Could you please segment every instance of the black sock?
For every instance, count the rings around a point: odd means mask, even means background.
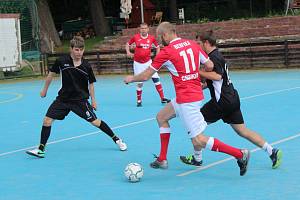
[[[45,147],[45,146],[50,135],[51,130],[51,126],[47,127],[48,126],[42,126],[41,135],[40,143],[39,148],[40,150],[44,151]]]
[[[115,142],[120,139],[113,133],[113,132],[109,126],[103,121],[101,121],[101,123],[99,127],[100,129],[101,130],[109,136],[111,137],[114,142]]]

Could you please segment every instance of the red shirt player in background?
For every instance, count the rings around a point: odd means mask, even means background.
[[[172,77],[175,86],[176,98],[169,103],[158,113],[156,117],[160,130],[161,147],[160,154],[155,161],[149,165],[153,168],[160,168],[165,169],[168,167],[167,158],[167,152],[171,129],[168,121],[177,116],[182,120],[187,130],[188,135],[191,139],[195,152],[196,156],[198,151],[200,154],[202,148],[214,151],[226,153],[236,158],[240,171],[241,176],[245,175],[250,157],[250,151],[245,149],[242,150],[228,145],[212,137],[205,136],[203,132],[207,125],[201,112],[199,112],[203,98],[204,100],[200,79],[199,71],[200,63],[204,64],[205,70],[210,71],[213,69],[213,63],[209,59],[207,55],[196,42],[184,39],[178,38],[176,34],[175,26],[174,26],[168,22],[162,22],[157,29],[157,33],[165,46],[155,58],[153,62],[145,71],[138,75],[125,77],[124,82],[127,83],[149,80],[148,79],[163,66],[167,67]]]
[[[140,26],[140,33],[133,36],[126,44],[126,48],[127,56],[134,59],[134,62],[133,66],[134,70],[134,75],[140,74],[142,72],[152,63],[151,56],[151,49],[153,44],[156,48],[156,53],[158,54],[160,50],[160,48],[154,36],[148,34],[149,30],[148,24],[144,23],[143,22]],[[164,94],[162,86],[157,72],[152,75],[152,81],[154,82],[157,92],[158,92],[161,99],[161,103],[166,103],[170,102],[170,100],[164,97]],[[136,94],[137,92],[137,105],[138,107],[142,106],[142,92],[143,82],[138,82],[137,87]],[[134,54],[133,55],[130,51],[130,45],[134,44],[136,45]]]

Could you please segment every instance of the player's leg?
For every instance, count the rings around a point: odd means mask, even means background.
[[[238,135],[246,139],[254,144],[259,147],[263,149],[269,156],[272,162],[272,168],[274,169],[279,167],[281,163],[282,155],[282,151],[279,149],[274,148],[259,135],[259,134],[254,131],[247,128],[244,123],[240,124],[230,124],[231,126]]]
[[[141,107],[142,105],[142,91],[143,83],[137,83],[136,93],[137,97],[137,107]]]
[[[240,167],[240,175],[244,175],[247,171],[248,161],[250,157],[250,152],[247,150],[242,150],[231,146],[226,144],[215,138],[206,136],[203,133],[207,125],[201,112],[199,112],[201,104],[201,101],[196,102],[185,104],[180,105],[181,112],[180,116],[186,127],[188,131],[189,137],[191,138],[194,149],[200,149],[204,148],[213,151],[222,152],[232,156],[236,158]]]
[[[226,123],[230,124],[231,126],[238,135],[246,139],[262,149],[266,152],[267,152],[272,162],[272,168],[274,169],[280,166],[282,157],[282,151],[278,149],[273,148],[270,144],[263,139],[261,135],[260,135],[254,131],[247,128],[244,122],[243,115],[238,105],[238,109],[237,109],[233,112],[224,115],[223,120]]]
[[[118,146],[121,151],[123,151],[127,150],[127,146],[125,142],[116,135],[109,126],[110,125],[107,125],[104,121],[99,119],[95,119],[95,120],[91,122],[91,124],[98,128],[111,138]]]
[[[222,112],[219,108],[214,101],[211,100],[206,103],[202,107],[200,110],[207,124],[213,123],[219,120],[222,116]],[[196,147],[194,145],[194,153],[191,155],[184,156],[180,156],[180,160],[186,164],[198,166],[201,166],[203,163],[202,148]],[[203,118],[199,119],[202,120],[202,119]]]
[[[203,115],[199,112],[201,104],[200,100],[199,102],[195,102],[191,103],[183,104],[180,105],[180,111],[181,115],[180,116],[188,132],[190,139],[192,135],[195,135],[195,133],[201,132],[205,129],[207,125],[206,121],[204,121]],[[192,155],[184,156],[180,156],[180,160],[186,164],[198,166],[202,166],[202,149],[204,145],[204,144],[201,146],[193,143],[193,139],[192,141],[194,149],[194,154]]]
[[[266,141],[257,133],[249,129],[244,125],[246,124],[230,124],[234,131],[240,136],[246,139],[251,142],[257,146],[261,148],[266,144]],[[269,155],[271,155],[273,149],[271,145],[267,144],[266,146],[267,146],[266,150]]]
[[[54,120],[52,118],[45,116],[44,121],[43,119],[43,124],[41,132],[40,144],[39,149],[43,151],[44,151],[46,144],[50,136],[52,124]]]
[[[37,157],[42,158],[45,156],[45,149],[46,145],[51,133],[51,129],[54,119],[61,120],[63,120],[68,114],[70,110],[68,107],[68,105],[58,100],[55,100],[50,106],[43,121],[43,125],[41,131],[40,144],[38,148],[32,150],[26,151],[26,153]]]
[[[45,147],[51,132],[51,126],[53,121],[54,120],[48,117],[46,115],[43,121],[43,125],[41,131],[40,143],[38,147],[38,148],[26,151],[27,154],[35,156],[40,158],[44,158],[45,154]]]
[[[192,141],[193,145],[199,148],[203,148],[207,149],[211,151],[221,152],[232,156],[236,158],[237,160],[238,165],[240,168],[240,175],[243,176],[247,171],[249,161],[250,157],[250,151],[246,149],[239,149],[224,143],[216,138],[210,137],[208,137],[202,134],[200,134],[193,138],[192,137]]]
[[[141,107],[142,105],[142,92],[143,82],[138,82],[137,85],[136,89],[137,103],[137,107]],[[134,71],[134,75],[137,75],[144,71],[146,69],[146,65],[143,63],[141,63],[134,61],[133,66]]]
[[[171,102],[167,104],[166,104],[164,108],[158,113],[156,117],[160,131],[160,138],[161,146],[160,153],[156,160],[149,165],[153,168],[159,168],[166,169],[168,166],[167,159],[168,143],[169,145],[170,134],[171,130],[170,129],[169,120],[175,117],[176,117],[175,111],[173,106]],[[175,101],[174,99],[174,103],[176,103]]]
[[[170,101],[169,99],[165,98],[161,82],[160,83],[160,79],[157,72],[153,74],[152,79],[152,80],[155,85],[155,87],[161,99],[161,103],[169,103]]]
[[[73,104],[71,108],[71,112],[72,111],[77,115],[89,122],[93,125],[98,128],[111,138],[118,146],[121,151],[125,151],[127,149],[127,145],[119,138],[105,122],[97,118],[93,108],[87,100],[86,101],[82,101],[74,103]]]

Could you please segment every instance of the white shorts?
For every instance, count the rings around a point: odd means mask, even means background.
[[[171,102],[172,104],[176,114],[182,121],[188,132],[189,138],[193,138],[202,133],[205,129],[207,125],[207,124],[200,110],[202,102],[202,101],[187,103],[178,104],[174,98]]]
[[[134,61],[133,65],[134,71],[134,75],[140,74],[142,72],[150,66],[152,62],[151,58],[149,61],[145,63],[141,63]],[[153,78],[159,78],[159,76],[157,72],[155,72],[152,77]]]

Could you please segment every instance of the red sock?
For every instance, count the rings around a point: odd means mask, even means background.
[[[142,98],[142,90],[140,89],[141,90],[136,90],[137,96],[137,101],[140,102],[141,102]]]
[[[213,146],[211,150],[213,151],[222,152],[233,156],[238,159],[242,158],[243,156],[243,155],[240,149],[238,149],[234,147],[228,145],[222,142],[215,138],[214,137],[214,142]]]
[[[161,84],[160,83],[156,85],[155,84],[156,89],[159,94],[160,98],[163,99],[164,97],[163,89]]]
[[[160,133],[161,147],[160,154],[158,160],[161,161],[163,160],[167,160],[167,154],[169,141],[170,135],[170,133]]]

